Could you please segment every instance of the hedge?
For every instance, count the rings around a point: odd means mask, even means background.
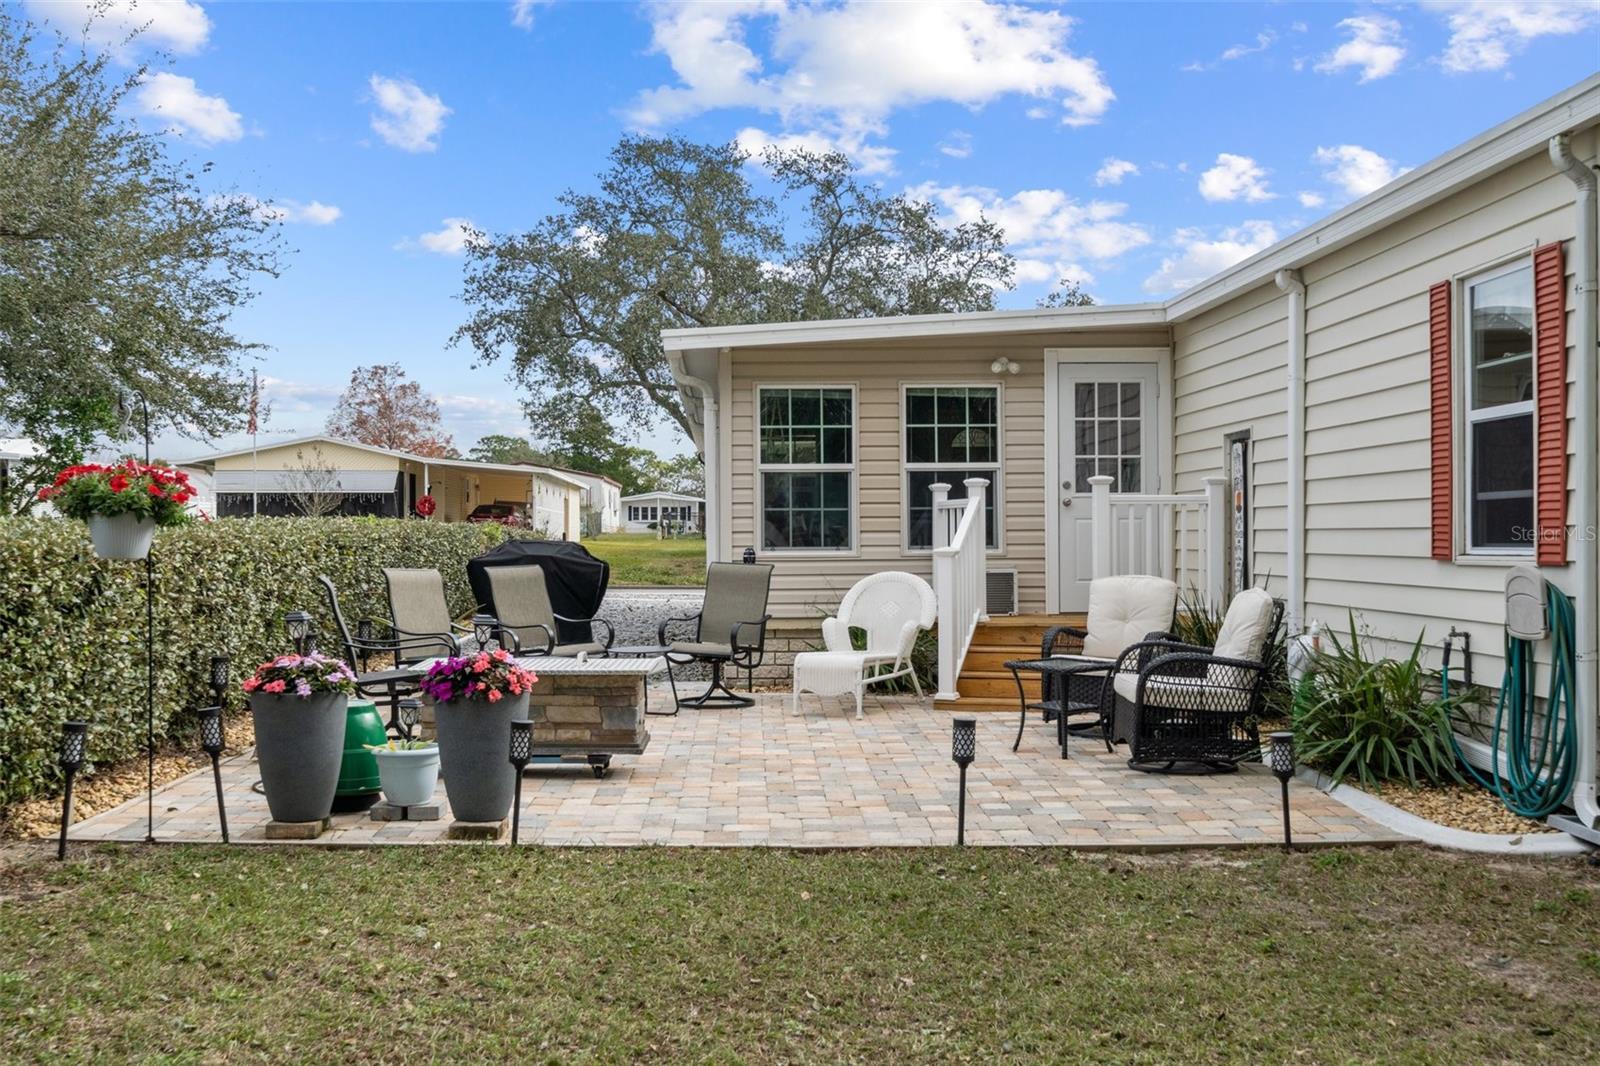
[[[155,725],[158,739],[188,734],[194,709],[210,699],[206,684],[210,656],[225,652],[233,658],[232,704],[240,703],[237,684],[259,661],[288,649],[281,618],[287,610],[303,608],[317,617],[323,649],[333,651],[336,639],[318,574],[333,579],[349,624],[361,617],[388,618],[381,568],[392,566],[435,568],[443,573],[452,614],[458,617],[472,609],[465,562],[507,537],[504,527],[392,519],[340,518],[229,519],[158,531],[151,554],[154,569],[156,676]],[[145,737],[144,564],[101,560],[93,555],[84,523],[58,519],[0,519],[0,805],[57,789],[61,781],[56,757],[62,721],[78,719],[90,721],[89,762],[122,760],[143,750]]]

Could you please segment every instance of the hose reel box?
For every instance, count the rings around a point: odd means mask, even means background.
[[[1509,637],[1529,641],[1542,641],[1548,637],[1545,580],[1538,571],[1527,567],[1515,567],[1507,573],[1505,584],[1506,616],[1506,627]]]

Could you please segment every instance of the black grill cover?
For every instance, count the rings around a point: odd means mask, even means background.
[[[474,599],[481,609],[496,615],[487,573],[488,567],[530,565],[542,566],[551,603],[556,614],[570,618],[587,619],[597,616],[609,582],[609,564],[595,557],[578,543],[567,541],[509,540],[467,562],[467,572]],[[590,627],[586,624],[576,625],[560,622],[558,638],[561,643],[590,641]]]

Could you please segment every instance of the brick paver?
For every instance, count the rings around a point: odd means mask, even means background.
[[[521,840],[526,844],[838,847],[939,845],[954,842],[957,771],[950,759],[950,717],[911,697],[868,697],[866,718],[858,723],[843,703],[804,698],[799,716],[789,714],[787,696],[762,695],[753,709],[694,712],[647,720],[653,738],[645,755],[615,758],[609,777],[596,781],[585,765],[530,767],[523,784]],[[1280,839],[1279,783],[1261,766],[1246,766],[1238,774],[1203,777],[1152,776],[1127,769],[1125,748],[1111,756],[1099,742],[1074,739],[1069,760],[1060,760],[1052,726],[1031,724],[1017,753],[1010,751],[1017,720],[1011,714],[978,715],[978,757],[968,777],[967,840],[974,845],[1133,847],[1272,845]],[[1317,790],[1291,782],[1292,823],[1296,844],[1373,843],[1403,840]],[[163,841],[220,841],[210,769],[170,783],[156,794],[156,836]],[[334,816],[334,827],[315,844],[443,844],[450,811],[442,782],[436,798],[445,805],[444,819],[433,822],[374,822],[364,812]],[[224,790],[234,842],[265,843],[266,801],[250,787],[259,778],[252,758],[244,755],[224,762]],[[142,840],[145,829],[144,798],[74,825],[73,840]]]

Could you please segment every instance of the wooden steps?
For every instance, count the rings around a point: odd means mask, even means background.
[[[1018,689],[1012,673],[1002,665],[1009,660],[1038,658],[1045,630],[1058,625],[1083,625],[1083,614],[998,616],[979,624],[958,679],[959,700],[935,700],[936,708],[945,710],[1015,712],[1019,709]],[[1030,700],[1039,700],[1041,679],[1035,674],[1023,673],[1023,687]]]

